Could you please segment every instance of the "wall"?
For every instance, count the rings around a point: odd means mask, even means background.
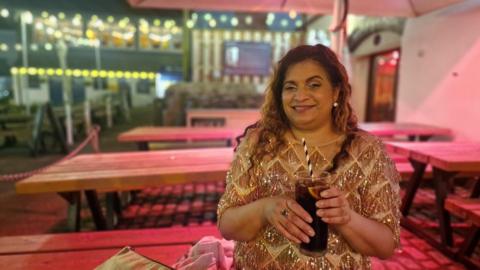
[[[480,141],[480,37],[480,1],[472,0],[430,14],[408,20],[405,29],[402,42],[402,55],[399,78],[399,88],[397,104],[397,121],[404,121],[425,123],[452,128],[457,135],[456,140],[467,140]]]

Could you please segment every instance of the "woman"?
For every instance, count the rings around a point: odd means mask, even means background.
[[[289,51],[279,62],[267,91],[260,121],[246,130],[245,135],[238,147],[231,169],[227,175],[227,186],[218,208],[218,226],[224,238],[236,240],[234,262],[237,269],[371,269],[369,256],[375,256],[383,259],[391,256],[399,242],[399,177],[394,165],[386,153],[382,144],[376,137],[357,129],[357,122],[349,102],[351,91],[345,69],[331,50],[322,45],[311,46],[303,45]],[[322,198],[315,203],[318,209],[316,214],[329,224],[328,250],[324,256],[312,257],[301,254],[298,247],[301,242],[308,242],[314,231],[309,224],[313,218],[294,201],[294,173],[305,169],[306,165],[301,138],[306,139],[315,175],[327,170],[337,176],[330,188],[321,193]]]

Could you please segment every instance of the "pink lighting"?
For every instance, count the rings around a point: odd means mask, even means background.
[[[399,59],[400,55],[398,51],[394,51],[392,54],[392,57],[395,59]]]

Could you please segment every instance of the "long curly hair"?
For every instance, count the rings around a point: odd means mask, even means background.
[[[283,85],[287,71],[294,64],[307,60],[312,60],[316,62],[324,68],[331,83],[334,88],[338,89],[339,93],[337,101],[339,106],[332,108],[332,121],[335,131],[346,134],[347,136],[343,144],[339,153],[334,157],[332,170],[336,169],[339,160],[343,158],[346,154],[346,150],[354,137],[354,133],[357,129],[357,120],[350,103],[351,89],[345,67],[341,64],[336,55],[332,50],[322,44],[312,45],[302,45],[292,49],[278,62],[275,68],[273,76],[266,90],[265,100],[261,109],[261,119],[256,123],[246,128],[244,136],[250,128],[258,130],[258,139],[255,143],[251,157],[251,164],[259,164],[265,160],[269,160],[285,147],[287,143],[284,138],[285,133],[290,127],[288,119],[282,105],[282,95]]]

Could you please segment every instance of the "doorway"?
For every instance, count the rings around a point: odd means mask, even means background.
[[[400,61],[400,50],[394,50],[378,54],[372,56],[368,91],[366,119],[367,122],[374,122],[395,121],[397,83],[398,75],[398,69]]]

